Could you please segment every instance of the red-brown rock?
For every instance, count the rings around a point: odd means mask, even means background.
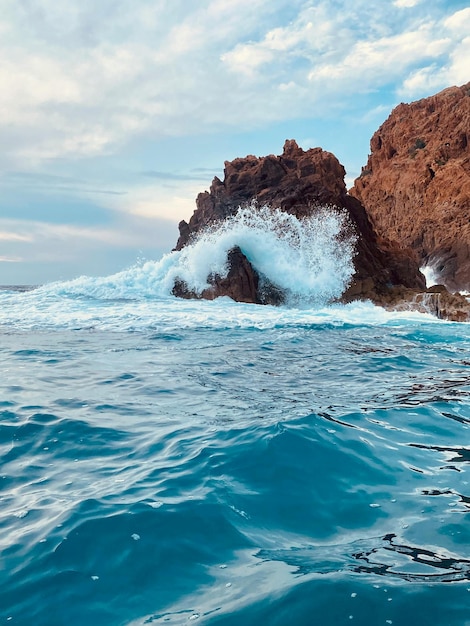
[[[238,158],[231,162],[225,161],[224,180],[215,177],[209,191],[199,194],[196,200],[197,208],[188,224],[183,221],[179,224],[180,235],[176,247],[177,251],[188,243],[192,235],[214,221],[221,220],[235,214],[239,207],[249,204],[254,199],[259,205],[268,204],[274,208],[279,208],[300,217],[312,214],[312,207],[320,205],[332,205],[343,206],[347,194],[344,180],[345,170],[334,155],[319,148],[315,148],[304,152],[294,140],[286,140],[282,156],[268,156],[259,158],[251,155],[244,158]]]
[[[461,87],[452,87],[428,98],[409,104],[399,104],[373,136],[371,142],[371,154],[365,167],[350,192],[364,205],[378,235],[399,242],[402,247],[415,249],[422,266],[432,266],[439,281],[451,290],[470,290],[470,82]]]
[[[268,204],[301,218],[311,215],[321,206],[333,206],[347,210],[351,226],[357,234],[357,252],[354,262],[356,271],[351,286],[344,295],[344,300],[372,297],[377,298],[388,290],[390,286],[397,285],[418,289],[424,289],[424,279],[411,252],[403,250],[384,239],[378,240],[363,207],[358,200],[348,195],[344,182],[345,170],[334,155],[319,148],[304,151],[292,140],[287,140],[282,155],[262,157],[249,156],[225,163],[224,180],[214,179],[209,192],[200,193],[196,201],[197,207],[188,224],[184,221],[179,224],[180,234],[176,249],[180,249],[190,242],[192,237],[206,226],[235,214],[240,206],[245,206],[255,200],[259,205]],[[282,299],[277,296],[266,298],[257,291],[255,297],[251,288],[241,290],[232,283],[241,280],[238,269],[223,280],[218,277],[210,277],[211,289],[203,293],[201,297],[214,297],[225,295],[244,301],[259,302],[269,302]],[[243,264],[244,281],[256,286],[258,278],[254,275],[248,280],[246,264]],[[181,285],[176,287],[176,295],[184,295]],[[267,293],[277,293],[274,285],[270,285]]]
[[[424,291],[395,287],[386,294],[380,298],[379,304],[387,309],[397,311],[408,311],[412,310],[433,315],[438,318],[450,321],[463,322],[470,322],[470,303],[467,298],[457,293],[453,294],[448,292],[447,288],[443,285],[436,285]]]
[[[258,273],[251,265],[238,246],[228,251],[228,259],[229,271],[227,276],[212,275],[208,277],[209,287],[198,293],[188,288],[184,281],[177,280],[172,291],[175,296],[187,299],[205,299],[212,300],[221,296],[227,296],[238,302],[279,305],[283,303],[284,299],[281,291],[267,281],[260,278]]]

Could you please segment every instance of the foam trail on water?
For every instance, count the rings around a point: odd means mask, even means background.
[[[353,260],[355,240],[345,214],[333,208],[320,208],[312,216],[302,219],[278,210],[264,206],[259,208],[253,205],[239,210],[235,215],[221,222],[213,224],[198,235],[193,242],[181,250],[164,255],[160,261],[149,261],[105,278],[82,277],[71,281],[45,286],[43,290],[60,295],[76,295],[107,299],[123,298],[138,299],[170,296],[176,279],[183,280],[190,289],[199,293],[208,286],[207,279],[210,274],[218,274],[223,277],[228,273],[227,252],[235,246],[239,246],[248,259],[260,274],[285,291],[291,304],[306,302],[322,305],[340,296],[348,285],[354,272]]]

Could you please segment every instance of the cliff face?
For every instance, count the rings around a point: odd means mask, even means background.
[[[470,82],[461,87],[452,87],[428,98],[409,104],[399,104],[371,139],[371,156],[350,193],[364,205],[378,235],[399,242],[402,247],[411,247],[417,254],[422,266],[431,266],[439,283],[443,283],[451,290],[470,290]]]
[[[235,214],[240,206],[246,205],[255,200],[261,205],[267,204],[273,208],[278,208],[301,218],[313,214],[320,206],[331,205],[347,210],[351,224],[357,235],[357,253],[354,260],[355,272],[351,286],[343,297],[345,301],[358,298],[370,298],[376,301],[393,286],[420,289],[424,289],[424,279],[411,252],[403,250],[383,238],[377,239],[364,208],[359,201],[347,194],[344,179],[345,171],[334,155],[317,148],[304,151],[292,140],[287,140],[282,155],[261,157],[249,156],[225,163],[224,180],[214,179],[209,192],[200,193],[196,201],[197,208],[188,223],[180,222],[180,236],[175,249],[180,249],[190,242],[192,236],[206,226]],[[274,285],[268,285],[263,281],[263,294],[258,288],[259,278],[239,249],[231,252],[230,266],[231,272],[227,280],[211,276],[211,288],[201,295],[206,298],[228,295],[247,302],[279,302],[283,299]],[[184,284],[178,283],[173,291],[177,295],[185,297],[196,296],[185,290]],[[241,296],[240,282],[244,285]]]

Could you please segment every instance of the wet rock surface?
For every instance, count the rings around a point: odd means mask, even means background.
[[[284,302],[284,293],[256,271],[242,252],[239,247],[234,247],[229,251],[227,260],[229,269],[227,276],[223,277],[217,274],[208,276],[209,287],[198,293],[190,289],[184,281],[179,280],[175,282],[173,293],[176,297],[213,300],[218,297],[227,296],[238,302],[279,305]]]
[[[450,293],[444,285],[436,285],[422,291],[397,287],[390,290],[375,302],[385,308],[390,310],[401,311],[407,311],[411,310],[429,314],[444,320],[459,322],[470,322],[470,302],[468,298],[458,293]]]

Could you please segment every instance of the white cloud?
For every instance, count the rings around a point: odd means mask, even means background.
[[[149,220],[159,220],[164,219],[178,223],[181,219],[188,221],[196,207],[195,200],[203,185],[201,182],[191,182],[177,181],[177,185],[170,185],[164,186],[160,184],[148,185],[141,185],[135,188],[125,196],[107,197],[107,207],[119,212],[132,216],[145,218]]]
[[[469,81],[468,60],[470,57],[470,36],[461,41],[459,45],[454,49],[450,55],[448,64],[442,67],[434,65],[420,69],[410,74],[408,78],[403,82],[403,87],[397,92],[406,99],[421,97],[452,85],[461,85]]]
[[[221,61],[226,64],[229,70],[245,75],[248,77],[257,78],[257,72],[263,64],[265,64],[273,59],[273,55],[272,51],[253,45],[242,45],[237,46],[231,51],[221,56]]]
[[[423,0],[394,0],[393,4],[397,7],[400,8],[410,8],[414,7],[419,4]]]
[[[441,82],[447,71],[450,81],[465,81],[465,61],[468,57],[467,34],[470,28],[470,8],[442,16],[433,10],[433,3],[421,10],[418,0],[396,0],[394,4],[382,3],[370,10],[370,3],[360,0],[351,3],[341,0],[334,11],[329,3],[300,0],[206,0],[196,3],[136,0],[132,5],[111,2],[34,0],[0,1],[2,42],[0,48],[0,139],[2,146],[0,164],[33,163],[61,157],[84,157],[109,153],[138,135],[150,135],[156,138],[232,128],[245,129],[290,117],[313,116],[346,104],[351,95],[397,84],[403,94],[413,94]]]
[[[31,241],[31,236],[22,234],[18,232],[6,231],[0,231],[0,241],[19,242],[24,242]]]
[[[2,254],[4,260],[9,259],[34,261],[36,259],[43,261],[50,259],[60,259],[75,257],[78,253],[86,250],[95,251],[103,249],[126,250],[135,250],[136,259],[138,250],[143,249],[167,250],[171,247],[168,242],[176,243],[177,231],[175,223],[161,218],[150,220],[123,215],[112,225],[108,227],[75,226],[70,224],[56,224],[34,221],[24,222],[12,220],[0,220],[0,226],[11,231],[21,231],[26,234],[17,239],[11,238],[4,242]],[[12,255],[6,245],[15,243],[15,251],[22,254]]]
[[[255,77],[254,69],[263,71],[261,66],[276,62],[279,72],[288,74],[287,69],[291,69],[291,64],[301,59],[310,61],[317,55],[333,49],[343,36],[342,45],[346,45],[348,38],[344,29],[339,27],[338,21],[329,16],[323,5],[317,7],[309,7],[299,13],[296,20],[288,25],[268,30],[262,39],[256,42],[246,42],[240,43],[232,50],[228,52],[221,57],[231,71],[248,74],[254,78],[260,78],[259,74]]]
[[[470,7],[462,10],[458,11],[450,16],[444,20],[443,24],[445,28],[450,30],[459,35],[467,36],[470,31]]]
[[[469,81],[469,65],[468,61],[470,58],[470,35],[464,39],[461,42],[452,53],[450,57],[450,61],[448,69],[448,81],[452,84],[460,85]],[[444,71],[443,74],[443,79],[445,76]]]
[[[430,92],[437,90],[442,86],[442,76],[440,71],[434,66],[429,66],[412,72],[404,81],[399,93],[402,97],[411,98],[418,94]]]
[[[0,240],[0,262],[3,262],[1,275],[3,284],[37,284],[86,274],[93,275],[104,275],[118,271],[135,263],[143,257],[155,260],[171,250],[177,240],[178,233],[176,221],[156,217],[148,218],[116,211],[107,225],[89,225],[57,224],[41,221],[0,218],[0,233],[8,235]],[[67,218],[67,211],[64,211],[64,222]]]
[[[18,263],[24,261],[22,260],[25,260],[20,257],[14,257],[0,256],[0,262],[13,263]]]
[[[451,44],[451,40],[447,38],[436,38],[430,26],[423,26],[418,30],[404,33],[371,41],[358,41],[340,63],[321,65],[315,68],[309,75],[311,81],[334,81],[335,85],[344,87],[354,82],[360,81],[358,89],[364,88],[369,89],[378,86],[385,81],[395,80],[420,60],[435,59],[448,50]]]
[[[470,14],[470,7],[456,12],[443,20],[439,26],[442,36],[451,43],[446,49],[447,54],[440,63],[435,62],[411,72],[404,80],[402,86],[398,89],[398,93],[402,98],[411,99],[424,96],[452,85],[460,85],[468,82],[469,78],[468,60],[470,56]]]

